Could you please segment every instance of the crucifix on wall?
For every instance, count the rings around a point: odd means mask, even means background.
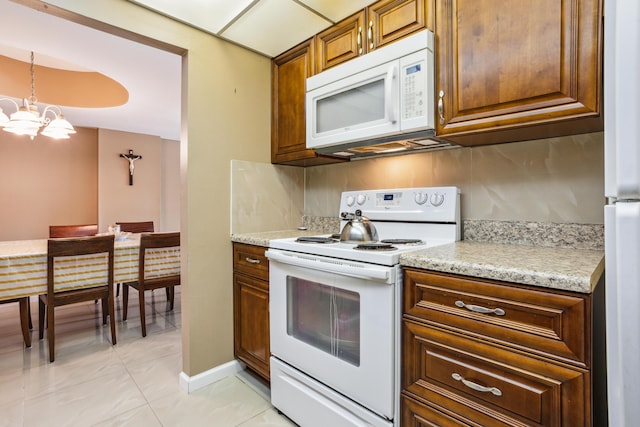
[[[134,164],[135,160],[143,159],[141,155],[135,155],[131,149],[130,149],[128,153],[129,154],[120,154],[120,157],[127,159],[129,162],[129,186],[133,185],[133,178],[135,166]]]

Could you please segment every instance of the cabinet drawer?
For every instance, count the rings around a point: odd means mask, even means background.
[[[403,350],[402,388],[405,392],[419,400],[423,399],[432,406],[447,414],[484,426],[516,425],[521,426],[546,426],[589,425],[590,398],[589,375],[586,371],[553,364],[536,358],[517,354],[455,333],[408,320],[403,320]]]
[[[404,316],[451,328],[524,351],[532,352],[583,367],[589,367],[589,335],[587,328],[589,313],[588,295],[572,294],[546,290],[540,290],[488,280],[406,269],[404,276]]]
[[[233,264],[234,271],[239,272],[264,280],[269,280],[269,275],[268,260],[265,255],[266,248],[257,246],[235,243],[233,245],[233,251],[234,255]]]
[[[407,396],[403,394],[401,397],[401,425],[405,427],[432,427],[436,426],[441,427],[451,427],[470,426],[466,424],[442,413],[427,405],[421,404]]]

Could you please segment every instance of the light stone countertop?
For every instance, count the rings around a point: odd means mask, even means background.
[[[455,243],[449,244],[401,255],[400,264],[404,266],[521,284],[584,293],[592,293],[604,271],[604,251],[596,250],[533,246],[467,241],[460,241]],[[326,234],[317,230],[300,230],[293,229],[289,230],[234,234],[230,239],[235,242],[265,247],[269,247],[269,241],[274,239]]]
[[[454,243],[435,247],[401,255],[400,264],[404,266],[522,284],[583,293],[591,293],[597,284],[604,271],[604,252],[599,250],[570,249],[461,241]]]
[[[231,237],[232,242],[241,243],[265,247],[269,247],[269,241],[275,239],[288,238],[304,236],[316,236],[322,234],[326,234],[328,233],[323,233],[317,230],[304,230],[293,229],[289,230],[272,231],[262,232],[246,233],[236,234],[232,234]]]

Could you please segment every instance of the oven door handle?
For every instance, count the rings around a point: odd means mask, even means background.
[[[364,265],[342,260],[327,259],[311,255],[307,255],[276,251],[271,250],[267,250],[265,254],[271,261],[282,262],[280,263],[306,268],[353,277],[371,280],[382,281],[386,283],[393,283],[395,274],[392,268],[373,265]]]

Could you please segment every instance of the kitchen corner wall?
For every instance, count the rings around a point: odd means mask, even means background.
[[[301,221],[304,211],[304,169],[298,167],[271,165],[273,164],[231,160],[231,234],[292,229],[301,225]]]
[[[305,203],[305,216],[336,216],[339,204],[340,192],[347,190],[455,185],[461,188],[461,214],[463,219],[599,224],[603,224],[604,182],[603,132],[472,148],[460,148],[403,156],[379,158],[311,168],[306,168]]]

